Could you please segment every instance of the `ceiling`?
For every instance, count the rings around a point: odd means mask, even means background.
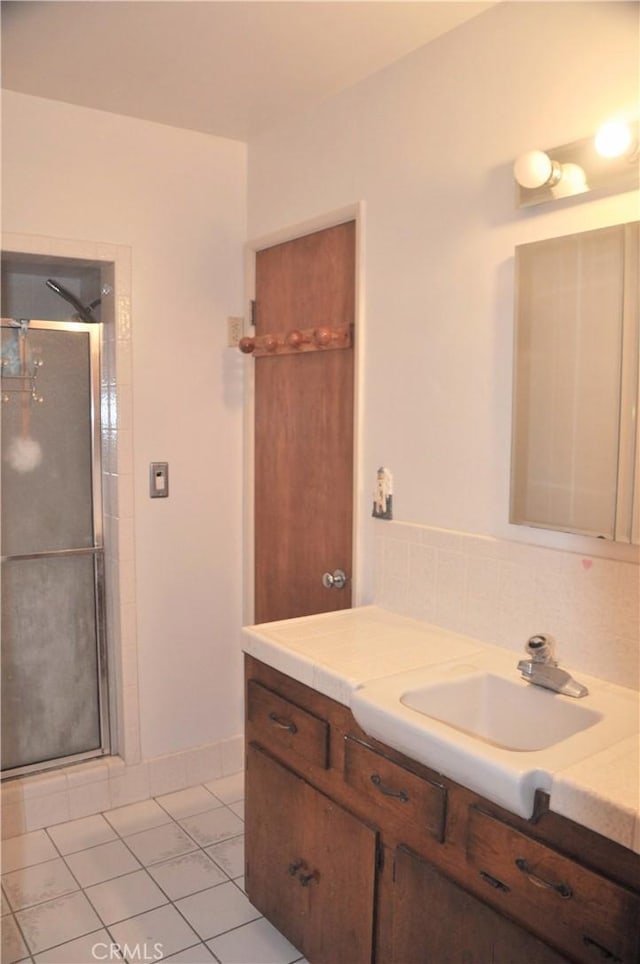
[[[16,91],[244,141],[372,74],[492,6],[491,2],[374,0],[152,0],[5,0],[2,4],[2,87]]]

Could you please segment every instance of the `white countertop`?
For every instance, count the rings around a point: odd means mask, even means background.
[[[345,705],[350,706],[351,694],[371,680],[493,649],[484,643],[439,627],[395,614],[375,606],[365,607],[263,624],[243,629],[243,651]],[[635,851],[640,853],[640,732],[553,774],[550,796],[551,809]],[[519,656],[514,651],[514,669]]]

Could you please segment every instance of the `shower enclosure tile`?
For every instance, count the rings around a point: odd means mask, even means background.
[[[70,789],[93,783],[97,784],[108,779],[109,773],[109,765],[105,762],[97,763],[86,763],[81,766],[72,767],[67,770],[66,775],[66,783]]]
[[[60,857],[50,861],[14,871],[2,876],[2,883],[12,907],[16,911],[78,890],[78,884]]]
[[[50,796],[55,793],[64,792],[67,788],[67,776],[62,772],[46,772],[24,778],[19,783],[22,796],[25,800],[46,796]]]

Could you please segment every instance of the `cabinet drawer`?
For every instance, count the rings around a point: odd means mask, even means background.
[[[467,839],[467,860],[487,884],[486,899],[525,924],[528,928],[572,955],[580,961],[636,962],[640,946],[640,897],[472,806],[469,812]]]
[[[446,787],[422,778],[348,735],[345,739],[345,782],[371,802],[396,818],[411,823],[414,828],[423,829],[441,843],[444,838],[446,807]]]
[[[247,686],[247,710],[249,723],[259,725],[258,742],[285,761],[289,760],[294,763],[296,756],[325,770],[329,765],[329,722],[300,707],[254,680],[249,680]]]

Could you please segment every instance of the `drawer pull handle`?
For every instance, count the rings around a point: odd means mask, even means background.
[[[572,890],[567,884],[561,883],[556,883],[546,880],[535,873],[528,864],[526,860],[522,858],[516,858],[515,863],[519,870],[523,872],[531,883],[538,887],[554,891],[563,899],[570,899],[572,896]]]
[[[506,884],[484,871],[480,871],[479,874],[482,879],[492,887],[503,892],[507,893],[511,890]]]
[[[297,727],[295,723],[278,716],[274,711],[269,714],[269,719],[277,726],[293,734],[297,733]]]
[[[289,874],[293,877],[295,877],[300,869],[304,866],[304,860],[299,860],[294,862],[289,865],[288,870]]]
[[[600,956],[601,959],[611,962],[614,964],[622,964],[622,960],[609,950],[585,935],[583,935],[583,942],[588,949],[593,951]]]
[[[385,796],[391,797],[399,799],[403,803],[409,802],[409,795],[403,790],[394,790],[388,787],[383,784],[381,778],[378,774],[375,773],[371,775],[370,779],[373,785],[377,787]]]

